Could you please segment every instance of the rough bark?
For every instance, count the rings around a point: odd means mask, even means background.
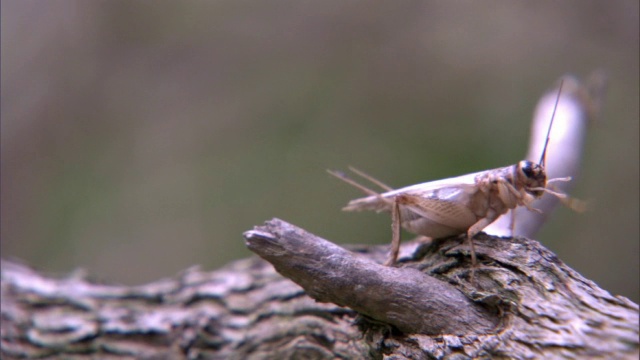
[[[143,358],[152,359],[372,358],[419,359],[444,358],[639,358],[638,306],[625,298],[611,295],[561,262],[555,255],[535,241],[522,238],[506,239],[481,235],[474,240],[481,265],[472,272],[467,248],[458,237],[424,244],[409,241],[403,247],[404,256],[396,268],[379,266],[386,256],[386,247],[359,247],[346,250],[276,218],[244,234],[248,247],[262,257],[237,261],[211,273],[193,267],[170,279],[133,287],[100,284],[77,274],[63,279],[50,278],[15,262],[3,261],[1,289],[1,351],[3,359],[22,358],[106,359]]]

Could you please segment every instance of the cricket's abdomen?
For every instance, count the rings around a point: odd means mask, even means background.
[[[413,233],[433,238],[441,238],[465,233],[478,219],[476,215],[455,203],[433,199],[427,203],[425,199],[421,199],[420,204],[411,204],[406,201],[417,200],[399,197],[401,225],[407,230]]]
[[[422,217],[418,217],[412,220],[405,220],[403,215],[401,226],[414,234],[426,236],[435,239],[447,237],[462,234],[466,232],[468,228],[456,228],[445,225],[433,220]]]

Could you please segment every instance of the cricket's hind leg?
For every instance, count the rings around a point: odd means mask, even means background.
[[[388,259],[384,264],[386,266],[392,266],[396,263],[398,256],[400,246],[401,228],[401,217],[398,199],[397,197],[393,199],[392,212],[392,239],[390,255]]]

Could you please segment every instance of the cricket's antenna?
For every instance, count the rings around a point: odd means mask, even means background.
[[[544,145],[543,150],[539,164],[543,167],[545,167],[546,163],[546,152],[547,148],[550,138],[550,134],[555,116],[560,97],[564,80],[562,77],[559,87],[556,100],[553,111],[552,115],[547,134],[546,140]]]

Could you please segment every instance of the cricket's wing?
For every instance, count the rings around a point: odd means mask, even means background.
[[[474,173],[452,178],[422,183],[401,188],[377,195],[373,195],[357,199],[352,200],[342,209],[346,211],[364,211],[366,210],[379,212],[384,211],[390,211],[393,203],[393,198],[401,194],[424,197],[434,197],[439,193],[446,194],[451,202],[456,195],[456,191],[464,189],[469,192],[469,186],[475,186],[475,180],[477,176],[487,171]]]

